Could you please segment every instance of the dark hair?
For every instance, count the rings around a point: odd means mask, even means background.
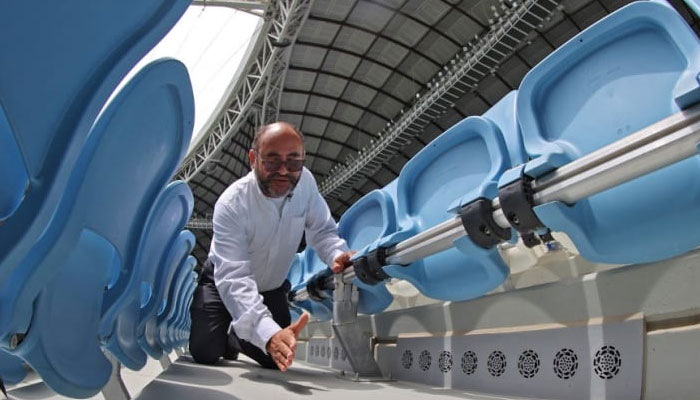
[[[301,131],[294,126],[294,125],[287,122],[282,121],[278,121],[273,123],[261,126],[256,132],[253,139],[252,146],[253,150],[257,151],[262,136],[268,129],[272,125],[278,123],[282,123],[287,125],[292,128],[294,132],[298,135],[301,140],[303,145],[304,137]]]

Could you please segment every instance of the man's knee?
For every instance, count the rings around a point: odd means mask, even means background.
[[[208,343],[194,342],[190,339],[189,347],[189,351],[192,357],[196,363],[203,364],[211,365],[217,363],[222,355],[220,350],[215,348],[215,346],[206,345]]]

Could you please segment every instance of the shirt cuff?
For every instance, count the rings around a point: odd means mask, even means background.
[[[255,339],[251,342],[258,347],[266,354],[267,354],[266,346],[272,336],[283,329],[269,316],[263,316],[259,321],[256,330]]]

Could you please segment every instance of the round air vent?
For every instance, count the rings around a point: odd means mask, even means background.
[[[404,369],[410,369],[413,363],[413,355],[411,350],[405,350],[402,356],[401,362]]]
[[[468,351],[463,354],[461,362],[461,366],[462,370],[465,374],[470,375],[476,371],[478,363],[478,359],[475,353],[471,351]]]
[[[506,362],[506,358],[504,353],[500,351],[493,351],[489,356],[487,363],[487,367],[490,374],[495,377],[501,376],[505,371],[507,363]]]
[[[564,379],[569,379],[574,376],[577,370],[579,365],[578,361],[578,357],[574,351],[570,349],[562,349],[556,353],[554,361],[554,371],[559,378]]]
[[[418,359],[420,369],[423,371],[427,371],[430,367],[432,362],[432,358],[430,352],[426,350],[425,350],[420,353],[419,360]]]
[[[534,377],[539,371],[540,367],[540,360],[538,354],[532,350],[525,350],[520,356],[518,360],[518,370],[521,375],[525,378],[529,379]]]
[[[439,360],[439,368],[441,372],[445,373],[449,372],[452,368],[453,364],[453,361],[451,352],[447,351],[443,351],[440,353]]]
[[[621,354],[614,346],[604,346],[597,351],[593,363],[594,370],[599,377],[603,379],[611,379],[619,373],[622,363]]]

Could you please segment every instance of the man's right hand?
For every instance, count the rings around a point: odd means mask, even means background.
[[[296,340],[299,334],[308,322],[309,316],[307,313],[303,313],[299,319],[288,327],[283,329],[272,336],[268,342],[266,348],[267,352],[271,357],[281,371],[286,371],[292,363],[296,348]]]

